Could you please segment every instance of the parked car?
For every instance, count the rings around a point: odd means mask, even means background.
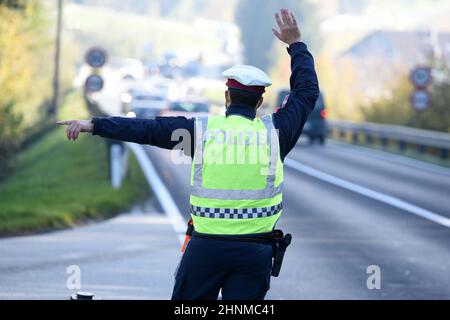
[[[311,145],[316,140],[322,145],[325,143],[328,131],[326,119],[327,117],[327,112],[326,107],[324,102],[323,93],[321,92],[316,102],[315,106],[303,128],[303,134],[307,136]],[[278,93],[277,104],[277,109],[284,106],[282,105],[286,102],[290,92],[289,90],[282,90]]]

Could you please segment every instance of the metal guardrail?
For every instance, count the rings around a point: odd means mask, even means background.
[[[390,125],[371,123],[366,122],[358,123],[346,121],[328,121],[329,134],[334,138],[344,140],[352,143],[378,144],[386,148],[390,146],[396,145],[399,150],[403,152],[410,149],[414,149],[421,153],[430,153],[438,156],[443,159],[448,159],[450,147],[450,134],[446,133],[418,129],[395,125]]]

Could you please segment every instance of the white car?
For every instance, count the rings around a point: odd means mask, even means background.
[[[168,99],[171,100],[175,100],[180,98],[180,90],[176,82],[173,80],[160,77],[156,77],[158,78],[151,79],[150,82],[152,89],[157,90],[161,92],[164,92]]]
[[[129,104],[129,110],[135,113],[137,117],[153,118],[157,115],[163,110],[167,108],[168,102],[165,92],[161,92],[156,90],[144,90],[146,91],[138,90],[133,90],[130,95],[131,96],[131,100]]]

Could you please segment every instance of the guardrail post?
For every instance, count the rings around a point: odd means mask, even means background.
[[[398,140],[398,144],[400,151],[401,151],[403,152],[406,148],[406,144],[405,142],[400,140],[399,142]]]
[[[440,157],[445,160],[446,159],[448,158],[448,153],[449,153],[448,151],[450,150],[446,149],[441,149],[440,152]]]
[[[114,140],[108,140],[109,149],[108,147],[109,155],[109,173],[111,184],[113,188],[118,189],[121,187],[122,181],[126,173],[127,164],[128,160],[128,151],[124,146],[123,142]]]
[[[352,132],[352,142],[353,144],[357,144],[358,142],[358,132]]]
[[[339,135],[341,140],[345,140],[345,130],[341,129],[337,129],[339,130]]]
[[[421,144],[421,145],[418,146],[418,151],[421,153],[425,153],[427,149],[427,148],[426,146]]]

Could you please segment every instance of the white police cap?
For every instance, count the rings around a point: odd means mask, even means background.
[[[259,69],[255,67],[248,65],[236,65],[224,71],[222,74],[225,78],[235,80],[242,84],[246,86],[260,86],[267,87],[271,85],[272,83],[270,79],[266,73]]]

